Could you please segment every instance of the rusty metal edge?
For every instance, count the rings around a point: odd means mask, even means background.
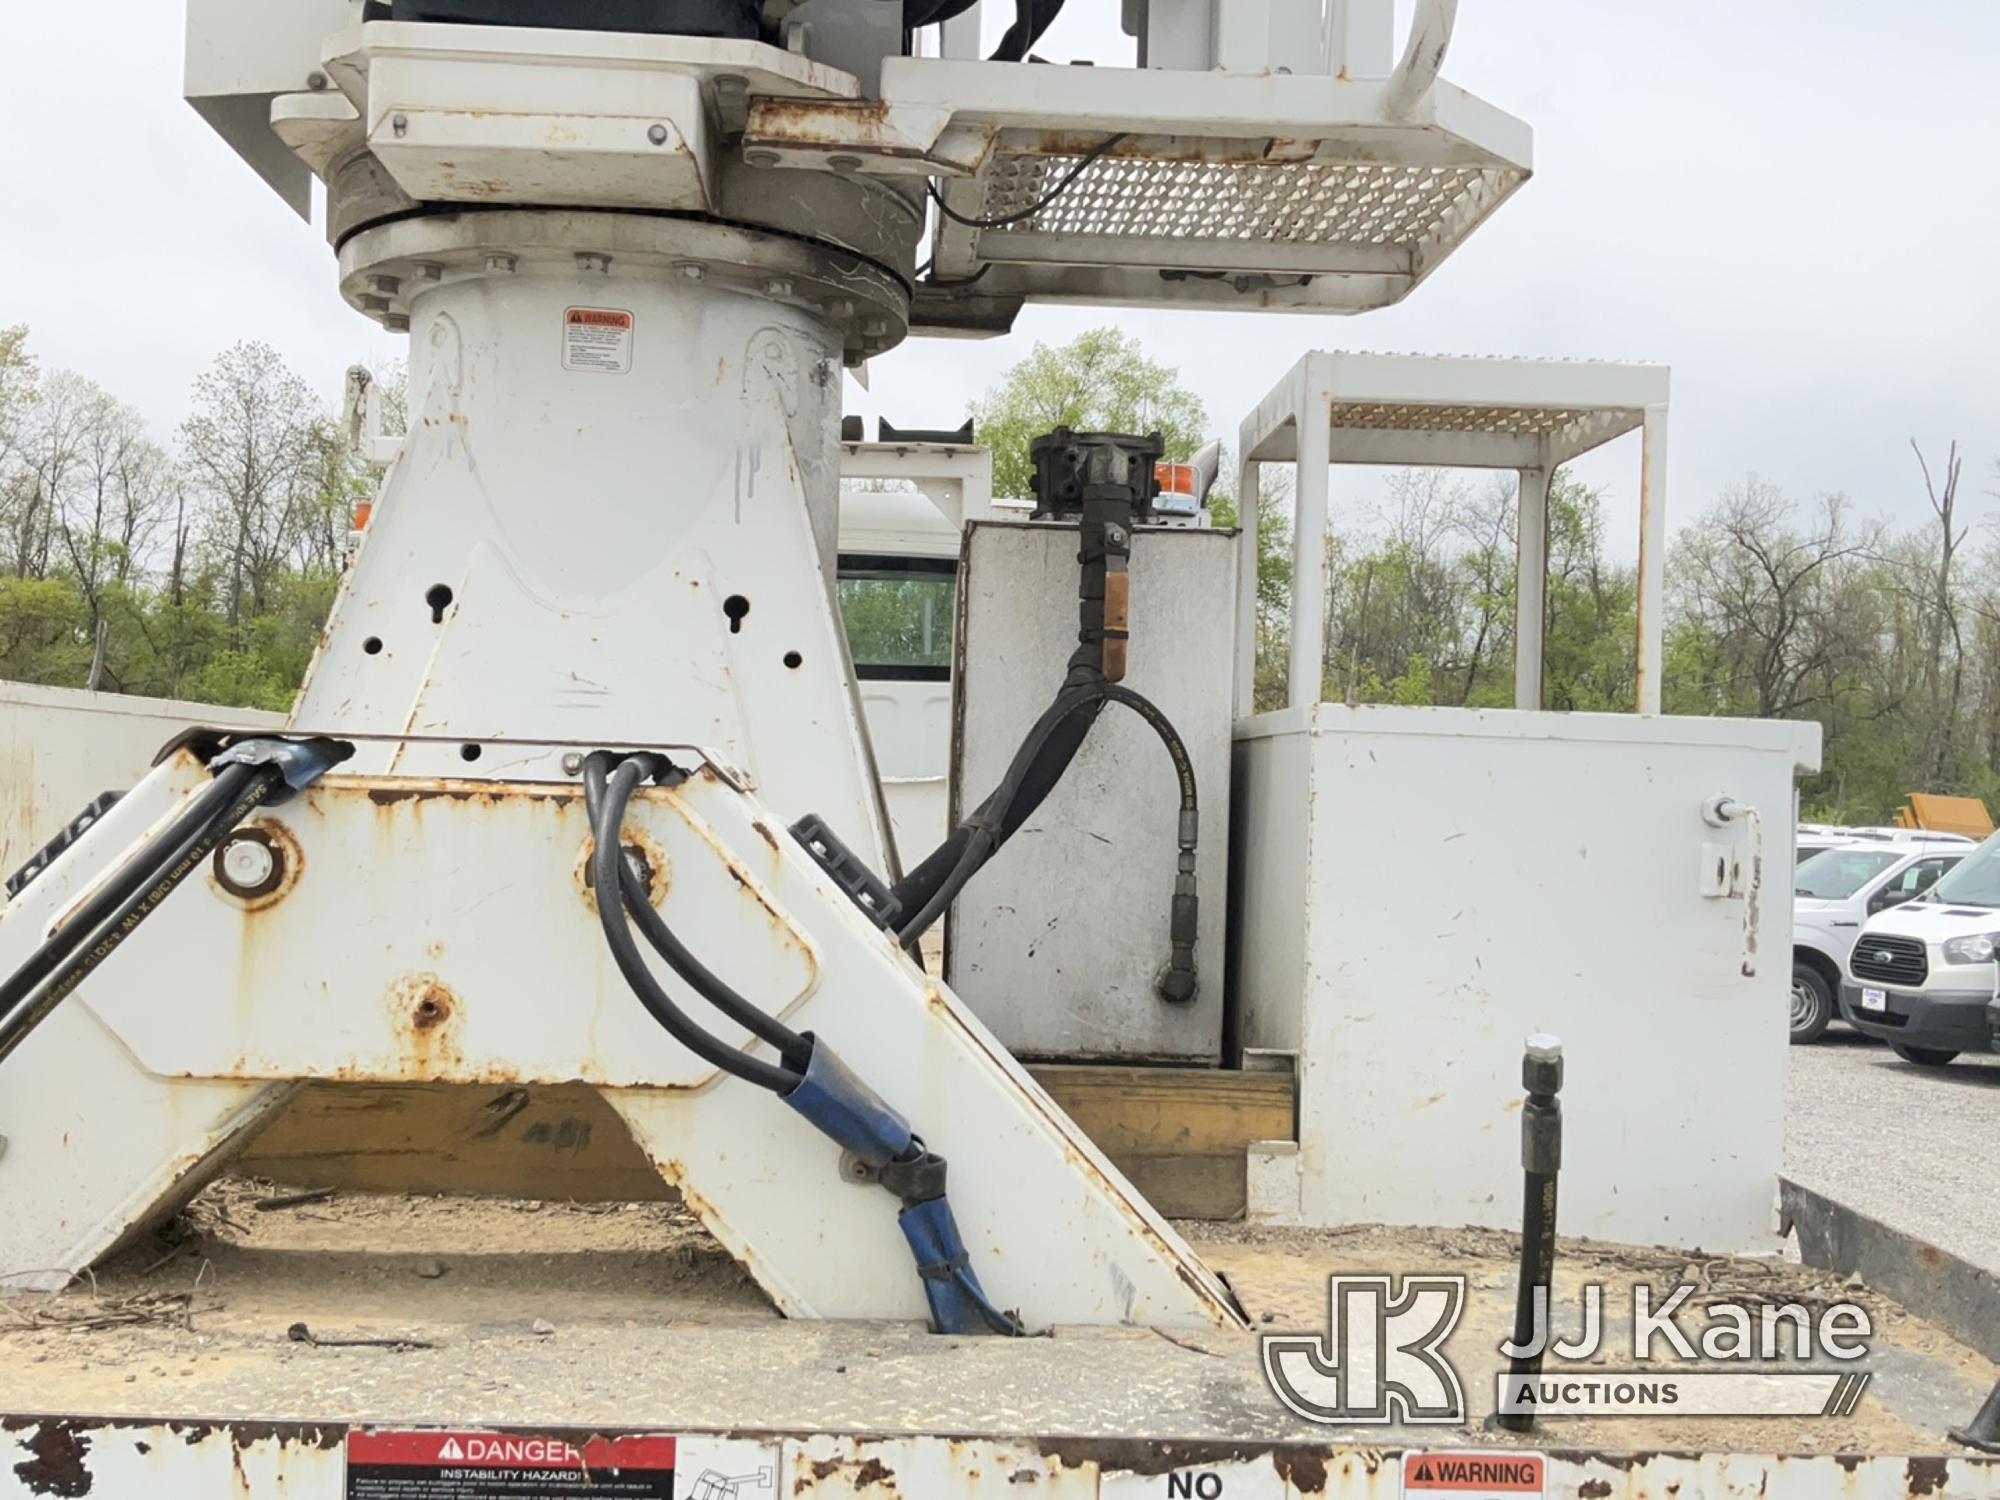
[[[1987,1358],[2000,1362],[2000,1276],[1865,1214],[1803,1183],[1780,1177],[1781,1231],[1795,1234],[1804,1264],[1856,1276]]]
[[[1413,1443],[1405,1429],[1384,1445],[1252,1437],[1129,1437],[1104,1434],[1009,1434],[855,1429],[846,1431],[728,1426],[490,1422],[476,1419],[408,1421],[116,1415],[0,1410],[0,1437],[49,1426],[77,1432],[169,1432],[191,1445],[224,1433],[239,1447],[268,1441],[326,1450],[342,1447],[350,1433],[382,1431],[473,1431],[513,1436],[559,1438],[580,1445],[588,1440],[660,1435],[782,1444],[834,1443],[859,1451],[873,1446],[918,1443],[1018,1446],[1071,1469],[1093,1464],[1106,1473],[1150,1475],[1190,1466],[1272,1460],[1281,1470],[1356,1461],[1370,1473],[1393,1466],[1405,1452],[1494,1452],[1495,1443],[1475,1428],[1438,1429],[1438,1442]],[[1684,1462],[1729,1458],[1826,1464],[1851,1472],[1862,1463],[1901,1463],[1923,1468],[1948,1462],[2000,1479],[2000,1458],[1969,1452],[1910,1456],[1900,1452],[1767,1453],[1570,1447],[1544,1432],[1543,1441],[1520,1448],[1566,1466],[1598,1466],[1629,1472],[1657,1459]]]

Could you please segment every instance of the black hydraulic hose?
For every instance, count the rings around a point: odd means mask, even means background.
[[[1155,730],[1173,763],[1180,790],[1180,808],[1177,823],[1177,869],[1170,907],[1169,930],[1170,955],[1167,966],[1156,981],[1156,992],[1170,1003],[1191,1003],[1198,994],[1198,980],[1195,954],[1199,929],[1197,859],[1199,831],[1198,791],[1194,768],[1184,743],[1167,715],[1143,695],[1115,683],[1109,687],[1109,699],[1131,709]]]
[[[899,885],[896,893],[901,900],[907,887],[917,886],[947,855],[951,861],[914,914],[899,930],[899,939],[907,948],[932,926],[981,867],[1046,798],[1074,758],[1096,715],[1085,718],[1080,711],[1111,700],[1133,710],[1159,734],[1173,764],[1180,792],[1180,844],[1191,856],[1197,837],[1198,801],[1195,773],[1185,744],[1164,712],[1142,694],[1101,680],[1062,692],[1031,730],[1001,783],[954,835]],[[1044,764],[1044,753],[1060,726],[1080,725],[1072,743],[1065,743],[1060,757]]]
[[[0,1062],[4,1059],[198,867],[225,835],[284,784],[283,769],[274,765],[234,764],[221,769],[155,842],[158,853],[135,860],[94,896],[0,988]]]
[[[1016,17],[1005,33],[989,61],[1018,62],[1026,58],[1030,49],[1048,29],[1062,9],[1066,0],[1016,0]]]
[[[904,22],[906,30],[914,30],[953,19],[971,8],[978,0],[906,0]]]
[[[798,1034],[741,995],[712,971],[682,943],[652,904],[644,876],[629,859],[620,860],[622,897],[627,911],[649,943],[683,981],[726,1016],[778,1050],[787,1066],[803,1073],[812,1045]],[[595,836],[612,758],[600,753],[586,759],[583,771],[588,816]]]
[[[899,941],[907,948],[917,943],[982,866],[1047,797],[1073,761],[1106,696],[1108,685],[1100,680],[1063,691],[1030,729],[999,785],[932,855],[898,885],[894,893],[899,901],[922,903],[898,931]]]
[[[1131,709],[1153,728],[1161,739],[1173,763],[1180,789],[1180,806],[1183,813],[1193,815],[1198,813],[1197,786],[1190,756],[1179,734],[1164,712],[1143,695],[1117,684],[1110,684],[1105,691],[1109,699]],[[1193,838],[1183,839],[1192,848]]]
[[[1079,687],[1066,686],[1029,732],[1007,773],[1010,778],[1021,768],[1017,790],[1006,796],[1007,779],[892,889],[892,894],[905,912],[921,912],[934,906],[938,890],[956,873],[977,833],[984,831],[992,837],[988,854],[1006,842],[1048,797],[1080,750],[1104,697],[1093,682]]]
[[[622,893],[624,859],[621,837],[625,811],[646,767],[641,760],[627,759],[610,775],[594,825],[593,879],[600,923],[617,966],[638,999],[663,1029],[696,1055],[736,1077],[781,1095],[791,1092],[801,1081],[803,1074],[759,1059],[718,1040],[687,1017],[651,974],[633,938]]]

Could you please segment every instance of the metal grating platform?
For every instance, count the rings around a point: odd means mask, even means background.
[[[1370,402],[1362,403],[1337,403],[1331,408],[1334,427],[1375,430],[1482,433],[1499,436],[1516,436],[1557,431],[1588,414],[1564,408],[1542,409],[1495,406],[1447,406]]]
[[[979,252],[988,260],[1007,260],[1011,243],[1036,234],[1137,236],[1173,240],[1197,239],[1244,243],[1419,247],[1444,235],[1455,222],[1497,202],[1520,175],[1489,168],[1387,165],[1355,162],[1186,161],[1108,156],[1087,166],[1057,199],[1014,226],[982,235]],[[980,180],[985,194],[980,218],[1003,219],[1030,208],[1059,184],[1082,157],[1003,154]]]

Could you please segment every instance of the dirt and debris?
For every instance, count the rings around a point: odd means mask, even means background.
[[[789,1323],[684,1206],[349,1193],[281,1213],[255,1211],[271,1184],[227,1177],[209,1186],[169,1227],[55,1298],[0,1299],[0,1389],[32,1393],[32,1411],[317,1421],[657,1424],[662,1411],[687,1427],[828,1431],[1068,1432],[1145,1439],[1397,1443],[1395,1430],[1317,1428],[1283,1410],[1263,1382],[1256,1333],[1327,1330],[1329,1273],[1465,1274],[1472,1297],[1449,1347],[1474,1409],[1465,1442],[1511,1441],[1481,1433],[1514,1304],[1515,1237],[1481,1230],[1281,1230],[1201,1223],[1178,1227],[1243,1300],[1251,1329],[1056,1328],[1050,1337],[1014,1341],[933,1337],[915,1323]],[[1695,1285],[1691,1305],[1772,1297],[1814,1308],[1850,1299],[1874,1322],[1873,1384],[1851,1417],[1818,1419],[1590,1419],[1550,1422],[1529,1441],[1541,1447],[1797,1453],[1950,1454],[1946,1429],[1967,1419],[2000,1370],[1876,1293],[1784,1260],[1722,1257],[1565,1240],[1558,1253],[1558,1330],[1568,1331],[1584,1281],[1605,1285],[1607,1330],[1627,1329],[1632,1286]],[[1629,1365],[1615,1336],[1606,1338],[1612,1369]],[[313,1343],[291,1343],[286,1330],[304,1321]]]

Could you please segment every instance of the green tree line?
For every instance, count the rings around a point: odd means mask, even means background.
[[[0,676],[21,681],[282,710],[292,702],[327,614],[344,558],[353,507],[370,480],[353,459],[329,407],[267,344],[241,343],[219,354],[194,382],[188,418],[169,439],[153,434],[135,410],[86,376],[40,367],[23,327],[0,328]]]
[[[1908,473],[1929,514],[1922,524],[1901,528],[1863,517],[1840,496],[1803,505],[1757,476],[1683,507],[1698,511],[1669,541],[1662,708],[1669,713],[1815,720],[1823,726],[1823,772],[1801,784],[1806,816],[1850,823],[1884,822],[1909,791],[1963,793],[2000,805],[2000,533],[1974,533],[1960,507],[1963,459],[1954,446],[1939,458],[1914,451]],[[1505,707],[1513,702],[1516,499],[1512,474],[1476,481],[1451,471],[1413,469],[1389,474],[1377,512],[1358,524],[1335,515],[1328,545],[1323,697],[1341,701]],[[1187,458],[1211,433],[1201,402],[1127,336],[1102,328],[1058,349],[1040,345],[973,409],[981,439],[995,448],[995,474],[1025,485],[1027,440],[1057,422],[1082,430],[1162,430],[1170,457]],[[1606,555],[1604,494],[1558,472],[1549,499],[1544,704],[1555,711],[1631,711],[1636,677],[1636,566]],[[1290,635],[1291,497],[1287,471],[1267,465],[1260,506],[1257,701],[1266,708],[1282,701]],[[1219,524],[1234,524],[1233,463],[1226,460],[1212,508]]]
[[[188,419],[166,437],[90,378],[41,365],[23,327],[0,328],[0,678],[285,710],[301,682],[339,581],[353,509],[375,480],[345,440],[333,405],[263,343],[240,343],[220,353],[193,383]],[[1664,705],[1669,713],[1811,719],[1824,726],[1824,770],[1802,789],[1808,815],[1849,822],[1882,821],[1912,789],[2000,798],[2000,538],[1974,529],[1961,513],[1962,457],[1912,454],[1912,486],[1928,507],[1924,524],[1897,528],[1836,497],[1805,504],[1753,477],[1716,496],[1673,536],[1669,551]],[[1481,483],[1447,471],[1393,473],[1366,524],[1337,524],[1329,541],[1324,696],[1356,701],[1506,707],[1512,700],[1515,517],[1512,475]],[[1203,404],[1127,334],[1100,328],[1058,348],[1040,344],[972,409],[981,441],[993,448],[997,493],[1027,494],[1029,440],[1052,427],[1164,432],[1170,458],[1188,458],[1211,434]],[[1550,489],[1545,704],[1555,710],[1626,711],[1634,699],[1636,570],[1605,552],[1604,495],[1560,473]],[[1278,701],[1289,647],[1291,544],[1289,487],[1268,467],[1259,541],[1258,701]],[[1235,523],[1228,461],[1212,505],[1218,523]]]

